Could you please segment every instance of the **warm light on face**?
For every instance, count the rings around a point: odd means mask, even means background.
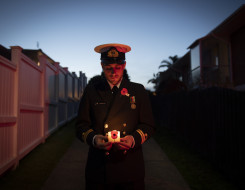
[[[117,85],[121,79],[123,75],[123,73],[126,63],[124,64],[115,64],[103,65],[102,63],[102,66],[105,76],[108,81],[114,85]]]

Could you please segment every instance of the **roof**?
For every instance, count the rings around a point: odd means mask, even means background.
[[[47,56],[47,57],[49,61],[49,62],[53,64],[55,61],[52,59],[47,55],[40,49],[35,50],[29,49],[22,49],[22,53],[24,54],[32,60],[37,63],[38,63],[39,59],[38,61],[38,55],[42,54]],[[9,60],[11,60],[11,49],[8,49],[0,44],[0,55],[8,59]]]
[[[231,34],[238,30],[242,27],[245,26],[245,4],[244,4],[241,6],[233,13],[220,24],[205,36],[194,41],[188,48],[188,49],[193,47],[200,43],[198,42],[205,39],[208,37],[212,36],[221,38],[225,40],[227,40]]]
[[[245,26],[245,4],[242,5],[242,6],[238,8],[235,12],[226,19],[219,25],[207,35],[212,34],[213,34],[217,35],[222,38],[225,38],[230,35],[234,32],[238,30],[242,27]]]
[[[8,59],[9,60],[11,60],[11,50],[6,48],[0,44],[0,55]]]
[[[56,62],[47,55],[40,49],[35,50],[29,49],[23,49],[22,52],[24,54],[35,62],[38,63],[39,60],[38,57],[40,54],[46,55],[48,59],[50,62],[50,63],[54,64],[52,63]]]

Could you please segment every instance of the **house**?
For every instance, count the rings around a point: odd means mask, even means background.
[[[245,23],[245,5],[243,5],[207,35],[197,40],[189,46],[190,52],[191,79],[190,83],[195,87],[203,86],[201,87],[215,86],[240,90],[245,90]]]

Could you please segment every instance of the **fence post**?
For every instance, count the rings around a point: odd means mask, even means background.
[[[66,115],[65,118],[66,116],[66,121],[68,121],[68,110],[69,112],[68,107],[68,69],[69,68],[65,67],[63,68],[66,74],[65,75],[65,84],[64,89],[65,87],[65,92],[66,106]]]
[[[44,109],[44,112],[42,120],[43,122],[43,133],[42,131],[44,139],[43,142],[45,142],[45,141],[48,136],[48,124],[47,115],[46,100],[45,102],[46,94],[46,81],[45,83],[46,76],[45,78],[46,74],[46,56],[42,53],[40,52],[38,55],[38,57],[40,64],[41,65],[43,69],[42,76],[42,95],[41,93],[42,99],[41,97],[42,101],[42,105]]]
[[[46,139],[47,136],[46,135],[47,126],[46,119],[46,109],[45,102],[46,86],[45,82],[46,66],[46,59],[45,55],[42,54],[44,53],[38,52],[38,58],[40,65],[41,69],[42,67],[41,84],[42,82],[41,86],[42,90],[41,91],[42,93],[40,94],[41,98],[41,105],[44,109],[44,111],[42,119],[42,135],[43,139],[42,143],[44,143]]]
[[[56,106],[56,110],[55,108],[56,113],[55,114],[55,125],[57,129],[59,126],[58,118],[59,108],[59,71],[60,73],[59,68],[59,64],[61,63],[57,62],[54,62],[54,66],[56,67],[55,78],[55,102],[57,103]]]
[[[19,139],[18,128],[20,117],[19,118],[20,112],[20,106],[19,95],[20,97],[19,90],[19,74],[20,64],[22,49],[20,46],[11,46],[11,60],[14,65],[16,65],[16,69],[14,83],[14,105],[13,103],[14,109],[14,115],[16,115],[17,119],[16,118],[16,123],[14,127],[13,144],[14,149],[13,151],[15,155],[16,159],[14,166],[14,170],[19,164],[19,159],[20,161],[19,154],[19,145],[18,141]]]

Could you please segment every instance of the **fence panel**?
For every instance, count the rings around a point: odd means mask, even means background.
[[[80,89],[79,85],[80,85],[79,79],[74,73],[74,116],[76,116],[76,114],[78,111],[79,104],[80,94]]]
[[[16,102],[14,97],[16,89],[15,90],[16,84],[16,66],[11,62],[7,59],[0,55],[0,174],[2,173],[10,167],[15,164],[16,154],[16,148],[17,144],[15,140],[16,138],[16,124],[17,120],[16,109]]]
[[[31,60],[22,53],[19,65],[19,112],[18,135],[18,151],[20,158],[21,158],[31,151],[35,147],[43,141],[43,124],[42,120],[44,112],[44,108],[42,104],[42,97],[43,99],[42,92],[42,68],[38,67],[36,63]]]
[[[61,125],[75,117],[80,98],[82,94],[79,90],[83,91],[85,78],[87,77],[83,74],[79,79],[75,74],[71,74],[67,68],[60,67],[58,63],[54,62],[40,50],[23,50],[18,46],[12,46],[11,51],[6,49],[3,51],[12,57],[11,58],[2,56],[2,52],[0,52],[0,175],[12,167],[18,165],[20,159],[22,158],[32,150],[39,144],[45,141],[45,139]],[[79,85],[84,84],[82,89]]]
[[[179,134],[197,151],[209,160],[227,176],[238,184],[242,185],[243,177],[243,172],[245,169],[244,158],[245,160],[245,140],[242,136],[242,131],[245,124],[244,110],[245,112],[245,92],[240,92],[228,89],[214,88],[208,88],[210,89],[199,90],[195,90],[188,92],[175,93],[156,97],[153,97],[152,104],[153,102],[154,114],[157,121],[161,126],[169,128],[175,131]]]
[[[58,71],[56,67],[47,61],[45,63],[45,97],[46,123],[47,127],[46,131],[46,135],[48,135],[52,133],[53,131],[57,129],[58,125],[58,74],[57,76]]]
[[[67,88],[67,71],[60,67],[59,68],[59,94],[58,111],[58,124],[60,125],[64,124],[67,120]]]
[[[67,117],[69,120],[73,118],[74,114],[74,98],[73,100],[74,94],[74,82],[73,75],[70,73],[68,73],[67,76],[67,94],[68,98],[67,107],[68,114]]]

